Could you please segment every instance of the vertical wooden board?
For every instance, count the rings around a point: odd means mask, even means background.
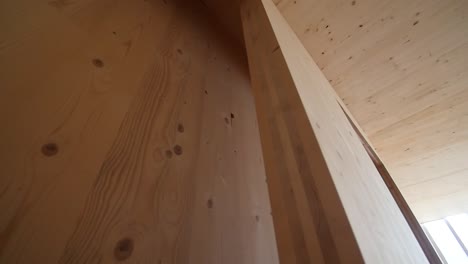
[[[277,0],[276,5],[324,73],[368,136],[420,221],[440,219],[450,213],[466,213],[468,200],[456,194],[460,190],[454,190],[453,186],[466,186],[466,182],[460,177],[460,173],[468,168],[465,158],[468,154],[467,140],[468,108],[467,100],[468,94],[467,56],[468,52],[468,2],[456,0],[440,1],[406,1],[402,0],[382,1],[352,0],[347,1],[319,0]],[[419,195],[427,196],[424,202]],[[442,184],[448,181],[454,185]],[[432,207],[437,200],[438,207]]]
[[[216,18],[216,22],[222,25],[223,31],[227,32],[234,42],[235,40],[239,46],[243,47],[243,36],[239,10],[240,0],[232,0],[228,1],[222,0],[202,0],[202,3],[209,9],[211,14]]]
[[[250,95],[248,79],[239,80],[235,82],[228,82],[233,71],[236,75],[245,74],[245,68],[237,67],[225,63],[225,54],[215,51],[210,57],[210,62],[205,71],[218,72],[208,77],[210,82],[205,85],[205,97],[211,107],[203,110],[204,131],[199,142],[205,146],[198,155],[198,177],[205,179],[197,182],[197,195],[195,199],[195,227],[191,250],[192,261],[198,263],[277,263],[276,247],[274,235],[270,232],[265,234],[265,231],[272,227],[269,203],[264,174],[253,100]],[[211,237],[210,243],[199,243],[199,237]],[[251,244],[244,243],[245,239],[251,239]],[[263,254],[254,254],[257,250]],[[210,177],[211,173],[217,177]],[[238,252],[245,252],[241,256]],[[244,225],[248,228],[239,228]],[[206,170],[211,172],[206,175]]]
[[[244,65],[212,28],[205,11],[197,5],[165,1],[111,1],[101,0],[76,2],[60,1],[38,2],[22,0],[2,2],[5,22],[0,25],[2,44],[0,51],[1,121],[5,126],[0,132],[0,172],[1,178],[0,257],[1,263],[112,263],[119,261],[136,263],[276,263],[277,257],[253,102]]]
[[[468,99],[468,76],[465,72],[468,65],[466,58],[468,53],[468,2],[461,0],[431,1],[384,0],[380,1],[358,0],[273,0],[278,8],[304,45],[369,137],[420,221],[440,219],[450,213],[461,213],[467,211],[468,200],[457,194],[461,192],[452,187],[467,185],[459,176],[468,168],[465,158],[468,154]],[[237,8],[233,8],[237,1],[203,0],[206,5],[216,13],[224,25],[228,25],[232,32],[241,32],[237,20]],[[428,196],[424,201],[419,199],[415,192]],[[437,209],[430,206],[437,200]],[[451,182],[454,186],[443,183]]]
[[[341,100],[337,98],[338,102],[342,108],[342,109],[361,141],[368,154],[372,160],[378,171],[399,208],[417,240],[430,264],[442,263],[435,249],[426,235],[421,225],[410,208],[398,187],[396,185],[390,174],[378,155],[368,141],[368,140],[352,118],[349,115],[348,111]]]
[[[246,0],[242,7],[242,18],[252,80],[257,109],[276,234],[280,258],[283,263],[363,263],[428,263],[426,258],[403,216],[362,145],[359,138],[339,106],[332,88],[288,25],[271,0]]]

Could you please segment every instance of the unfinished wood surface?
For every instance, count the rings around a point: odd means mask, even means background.
[[[465,158],[468,154],[468,89],[467,61],[468,51],[468,2],[461,0],[438,1],[430,0],[415,1],[393,0],[376,1],[362,0],[274,0],[277,6],[309,52],[342,98],[379,153],[405,197],[421,222],[437,219],[445,216],[468,211],[467,173],[468,166]],[[237,16],[237,9],[232,7],[236,1],[222,1],[204,0],[208,7],[216,13],[222,24],[230,26],[230,32],[240,32]]]
[[[468,211],[468,163],[466,159],[468,155],[468,77],[466,71],[468,64],[468,2],[456,0],[442,1],[425,0],[421,1],[315,0],[275,0],[276,5],[343,100],[374,146],[419,220],[423,222],[462,212]]]
[[[356,133],[338,104],[333,89],[275,6],[271,0],[246,0],[240,8],[258,117],[279,254],[282,263],[428,263],[425,255]]]
[[[233,44],[239,46],[242,50],[244,47],[243,35],[239,9],[240,3],[241,0],[200,0],[209,10],[210,14],[215,18],[216,22],[220,24],[225,32],[229,35],[234,42]]]
[[[0,10],[0,122],[0,259],[1,263],[232,263],[277,263],[278,259],[263,165],[254,105],[245,63],[237,61],[238,56],[213,28],[202,5],[164,1],[127,0],[51,1],[12,0],[2,2]]]
[[[359,137],[366,151],[372,160],[378,171],[399,208],[425,254],[431,264],[442,263],[435,249],[432,245],[431,242],[425,233],[422,226],[417,219],[403,196],[380,158],[361,131],[354,120],[349,115],[347,110],[345,109],[341,100],[337,101],[340,105],[348,120]]]

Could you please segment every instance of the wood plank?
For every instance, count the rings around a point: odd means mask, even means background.
[[[245,63],[239,60],[238,52],[221,37],[223,33],[214,30],[205,10],[198,2],[193,4],[177,1],[92,0],[88,1],[2,1],[0,31],[0,120],[4,126],[0,132],[0,263],[169,263],[278,263],[254,105]]]
[[[353,128],[338,104],[333,89],[271,0],[245,0],[240,8],[258,117],[279,254],[281,263],[427,263],[428,261],[406,221]]]
[[[339,0],[274,0],[278,8],[297,35],[356,118],[374,144],[420,221],[425,221],[443,218],[449,213],[467,212],[468,199],[460,197],[461,192],[445,184],[441,186],[435,182],[447,182],[447,176],[456,186],[467,186],[458,173],[468,168],[464,157],[468,156],[468,89],[468,75],[466,74],[468,50],[468,2],[458,0],[436,1],[420,1],[390,0],[378,1],[356,0],[343,1]],[[237,17],[236,1],[220,0],[202,0],[232,32],[240,32],[241,27]],[[422,202],[414,192],[430,196]],[[427,180],[435,183],[428,187]],[[435,201],[439,204],[437,208],[432,206]]]
[[[402,0],[380,1],[354,0],[345,1],[335,0],[274,0],[278,8],[306,48],[345,103],[374,146],[420,221],[440,219],[451,214],[467,212],[468,196],[465,188],[464,198],[456,193],[462,193],[453,186],[467,186],[460,173],[467,170],[468,142],[468,77],[466,73],[468,50],[468,2],[456,0],[438,1],[406,1]],[[419,199],[421,195],[427,196],[424,200]]]
[[[353,119],[349,115],[341,101],[338,101],[343,111],[359,137],[363,145],[378,171],[402,213],[411,229],[429,262],[433,264],[442,263],[437,253],[411,209],[385,166],[380,158],[361,131]]]

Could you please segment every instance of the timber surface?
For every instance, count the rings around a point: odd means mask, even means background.
[[[334,90],[271,0],[245,0],[241,8],[241,14],[261,137],[279,254],[282,263],[429,263],[416,238],[374,164],[361,143],[360,138],[348,120],[337,101]]]
[[[171,1],[96,0],[82,1],[57,0],[49,1],[2,1],[0,9],[0,147],[0,263],[13,263],[274,263],[278,261],[254,105],[244,64],[220,36],[224,33],[213,28],[204,8],[199,2],[193,5]]]
[[[366,0],[275,0],[274,2],[339,95],[383,161],[420,222],[432,220],[450,215],[468,211],[468,161],[468,88],[467,60],[468,54],[468,2],[463,0],[448,0],[444,1],[426,0],[417,1],[395,0],[370,1]],[[235,21],[237,10],[230,7],[234,1],[219,1],[205,0],[208,6],[219,14],[224,24],[232,27],[231,31],[238,32],[241,24]]]
[[[386,1],[351,0],[347,1],[331,0],[274,0],[277,6],[337,92],[370,141],[420,222],[432,220],[468,211],[468,161],[468,73],[468,2],[458,0],[436,1],[429,0],[415,1],[394,0]]]

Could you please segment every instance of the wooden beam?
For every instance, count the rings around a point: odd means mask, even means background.
[[[442,264],[441,260],[438,255],[435,249],[426,235],[422,227],[416,218],[408,204],[382,161],[379,156],[374,150],[367,138],[364,135],[345,109],[343,105],[341,105],[343,111],[359,137],[363,145],[374,164],[377,169],[395,201],[403,214],[407,222],[430,263]]]
[[[275,2],[279,10],[339,95],[344,99],[348,108],[372,141],[414,213],[420,223],[439,219],[468,211],[467,173],[468,139],[468,90],[466,86],[468,79],[467,69],[468,43],[468,1],[357,1],[349,0],[347,4],[340,0],[313,0],[309,1],[281,0]]]
[[[241,14],[256,105],[278,248],[281,263],[427,263],[428,261],[405,219],[353,128],[337,102],[333,89],[271,0],[245,0],[241,6]]]

